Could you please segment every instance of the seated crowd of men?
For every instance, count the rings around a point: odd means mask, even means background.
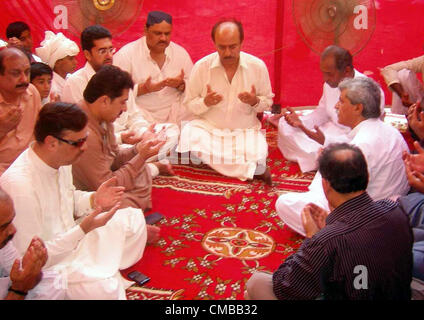
[[[60,33],[48,31],[34,55],[30,27],[21,21],[10,24],[6,32],[8,43],[0,55],[0,299],[125,299],[125,289],[132,284],[121,275],[120,270],[130,267],[142,257],[146,245],[156,242],[160,236],[160,227],[146,224],[144,215],[152,208],[151,189],[153,179],[159,175],[174,175],[172,164],[188,156],[192,162],[201,161],[223,175],[245,180],[259,179],[272,186],[271,174],[267,166],[268,146],[257,114],[271,109],[273,95],[267,67],[262,60],[241,50],[244,39],[243,25],[237,20],[225,19],[214,24],[211,34],[216,50],[193,64],[185,48],[171,41],[172,16],[160,11],[151,11],[147,17],[144,36],[122,47],[116,54],[111,33],[101,25],[88,26],[81,34],[81,48],[86,60],[85,66],[76,71],[76,57],[80,51],[78,45]],[[276,202],[277,214],[286,225],[306,238],[297,252],[285,260],[273,274],[255,272],[246,285],[246,299],[398,299],[411,299],[411,276],[424,280],[424,218],[421,207],[424,202],[424,120],[421,105],[424,89],[414,74],[424,70],[424,57],[391,65],[381,71],[393,95],[392,111],[406,114],[416,150],[412,155],[403,137],[395,128],[383,122],[385,99],[383,91],[378,84],[355,69],[351,53],[333,44],[321,54],[320,67],[324,80],[322,99],[312,113],[301,117],[292,109],[269,120],[278,127],[278,146],[285,158],[298,163],[302,172],[318,170],[307,193],[283,193]],[[357,266],[365,268],[367,283],[357,283]]]

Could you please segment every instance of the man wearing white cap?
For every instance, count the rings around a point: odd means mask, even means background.
[[[61,33],[54,34],[52,31],[45,31],[45,38],[40,47],[36,49],[37,55],[53,69],[53,74],[51,92],[52,93],[60,98],[62,94],[62,90],[66,82],[67,75],[75,71],[77,64],[76,57],[80,50],[77,44],[73,41],[67,38]]]

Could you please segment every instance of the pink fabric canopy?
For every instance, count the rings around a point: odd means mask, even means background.
[[[147,13],[152,10],[159,10],[167,12],[173,16],[173,41],[185,47],[190,54],[194,62],[213,51],[214,47],[210,35],[211,28],[218,19],[224,17],[233,17],[242,21],[245,29],[245,38],[243,50],[263,59],[268,67],[274,90],[276,94],[275,102],[285,106],[316,105],[321,94],[322,86],[322,78],[319,69],[319,56],[305,43],[296,27],[293,11],[293,1],[269,0],[243,0],[233,1],[211,0],[207,1],[193,0],[168,1],[164,0],[114,0],[114,6],[121,6],[126,3],[125,9],[118,12],[119,18],[126,16],[126,22],[109,18],[106,27],[110,25],[114,32],[114,43],[118,49],[128,42],[136,39],[142,35]],[[385,87],[378,68],[394,62],[422,55],[424,34],[422,26],[424,7],[424,0],[407,1],[403,0],[375,0],[375,30],[365,47],[353,59],[356,68],[372,77]],[[0,6],[0,38],[5,39],[5,29],[10,22],[21,20],[29,24],[32,30],[35,48],[44,39],[44,31],[62,32],[79,44],[77,33],[70,27],[66,29],[57,29],[58,5],[62,5],[68,8],[68,14],[73,17],[82,13],[76,9],[82,3],[87,3],[94,0],[39,0],[35,1],[23,0],[2,0]],[[385,88],[387,105],[391,103],[391,96]],[[81,52],[78,58],[81,66],[85,60]],[[315,4],[326,0],[315,0]],[[87,15],[87,8],[82,11]]]

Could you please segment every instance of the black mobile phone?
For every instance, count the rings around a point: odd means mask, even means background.
[[[145,217],[146,223],[150,225],[152,225],[156,223],[165,217],[160,213],[158,212],[155,212]]]
[[[134,271],[128,274],[128,278],[134,281],[139,285],[141,286],[150,281],[150,278],[147,276],[138,271]]]

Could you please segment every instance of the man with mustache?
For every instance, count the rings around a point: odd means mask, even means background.
[[[4,172],[23,150],[25,150],[33,139],[33,132],[38,112],[41,108],[41,99],[37,90],[33,85],[29,83],[30,69],[30,64],[27,56],[20,50],[16,48],[8,48],[0,51],[0,175]]]
[[[221,174],[243,180],[250,180],[256,177],[264,180],[268,185],[272,184],[271,175],[266,165],[268,147],[265,137],[261,131],[261,125],[256,114],[271,108],[273,95],[267,68],[264,62],[256,57],[241,51],[244,35],[242,24],[235,20],[222,20],[213,27],[211,36],[217,51],[199,60],[194,66],[186,90],[185,106],[198,117],[186,125],[182,130],[178,152],[195,152],[199,158]]]
[[[179,121],[189,119],[191,113],[186,111],[181,105],[186,82],[193,66],[190,56],[184,48],[170,40],[172,31],[172,16],[164,12],[158,11],[153,11],[148,14],[143,37],[126,45],[119,50],[114,57],[114,64],[131,74],[136,84],[134,90],[136,94],[136,105],[147,114],[146,118],[153,122],[171,122],[180,125]]]
[[[32,239],[28,248],[25,252],[22,258],[18,253],[11,240],[13,239],[16,233],[16,229],[13,223],[15,215],[14,205],[9,195],[0,188],[0,299],[10,300],[39,299],[45,300],[60,299],[64,299],[64,289],[54,285],[56,283],[60,283],[59,276],[53,273],[40,271],[47,261],[47,251],[42,240],[37,237]]]
[[[116,143],[113,123],[126,109],[126,100],[128,99],[129,91],[133,86],[133,81],[128,73],[114,66],[103,66],[89,81],[84,92],[84,101],[80,102],[81,108],[87,113],[89,134],[87,141],[88,148],[79,161],[74,164],[73,169],[74,182],[77,188],[88,191],[95,190],[106,180],[116,176],[118,185],[125,186],[122,202],[123,207],[133,207],[145,210],[151,208],[151,192],[152,178],[159,174],[159,172],[169,170],[170,166],[158,162],[146,164],[146,160],[157,153],[165,141],[159,141],[159,136],[148,131],[142,136],[142,140],[130,148],[119,147]]]
[[[62,101],[76,103],[80,102],[83,98],[83,92],[88,82],[95,73],[104,65],[111,65],[113,61],[113,55],[115,51],[112,42],[112,36],[109,30],[100,25],[94,25],[85,28],[81,34],[81,46],[85,57],[87,61],[84,67],[78,70],[68,77],[62,91]]]
[[[84,67],[80,69],[68,77],[63,88],[61,100],[67,102],[79,103],[84,100],[83,93],[89,81],[96,72],[104,65],[112,65],[115,49],[113,46],[111,33],[105,27],[98,25],[94,25],[84,29],[81,35],[81,46],[87,61]],[[163,149],[169,150],[177,144],[179,134],[179,130],[176,125],[168,124],[159,124],[153,128],[148,127],[156,121],[148,117],[146,113],[136,109],[133,91],[130,89],[128,99],[129,111],[119,118],[116,124],[116,137],[118,144],[124,143],[125,144],[134,145],[141,140],[141,135],[148,130],[152,134],[159,131],[165,127],[166,131],[166,136],[168,141]]]

